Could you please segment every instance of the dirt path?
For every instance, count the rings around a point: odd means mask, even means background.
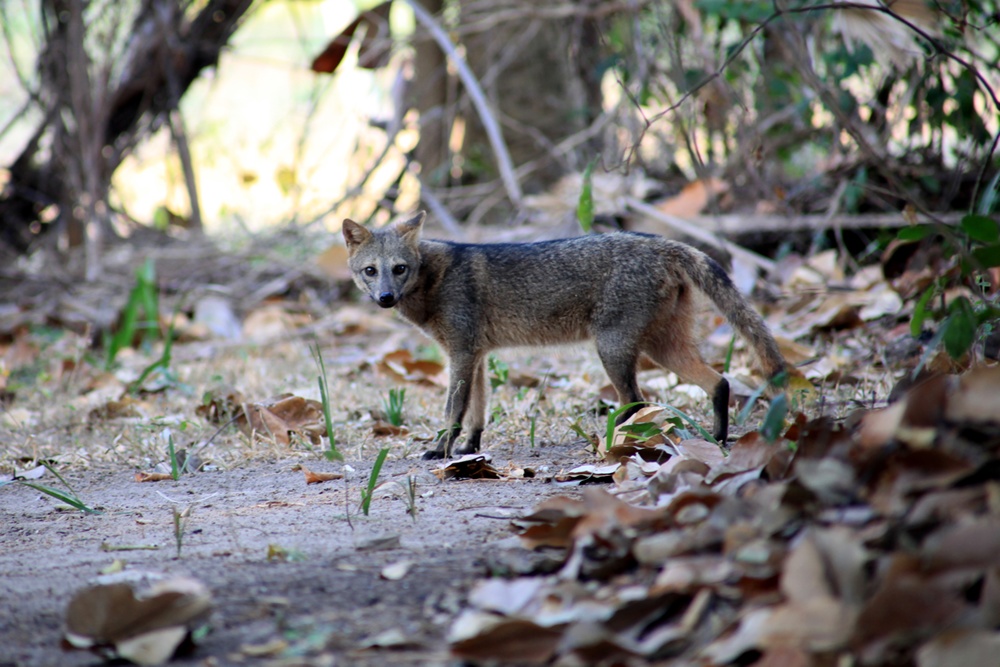
[[[92,665],[96,658],[84,652],[63,653],[59,648],[66,606],[73,592],[92,580],[117,557],[127,561],[127,574],[190,575],[206,583],[214,597],[213,632],[191,657],[173,664],[217,665],[274,660],[274,656],[249,657],[247,648],[285,640],[286,654],[307,656],[300,664],[432,665],[449,663],[445,633],[472,582],[492,570],[513,566],[525,554],[511,537],[508,518],[527,511],[546,496],[573,491],[538,480],[441,482],[426,472],[433,464],[406,460],[389,461],[383,469],[382,480],[413,474],[418,478],[418,518],[409,516],[402,492],[377,494],[366,518],[352,505],[350,525],[344,516],[345,481],[305,486],[293,460],[254,464],[235,470],[199,473],[157,484],[135,484],[129,471],[87,472],[66,477],[80,496],[105,512],[99,516],[55,509],[55,500],[28,487],[4,488],[0,513],[3,528],[0,537],[0,665]],[[173,526],[173,507],[193,507],[178,559]],[[413,565],[400,581],[380,577],[383,567],[406,560]],[[352,498],[369,474],[361,462],[353,462]],[[544,462],[558,467],[567,448],[544,449]],[[398,545],[386,549],[366,548],[374,539],[398,535]],[[291,557],[282,562],[268,561],[269,544],[284,549]],[[111,552],[103,548],[154,545],[157,549]],[[392,648],[371,647],[378,643],[399,645]]]

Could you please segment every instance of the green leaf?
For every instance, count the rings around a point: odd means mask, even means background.
[[[780,394],[772,400],[759,430],[761,434],[767,442],[771,443],[775,441],[780,434],[784,426],[785,418],[788,411],[788,400],[786,394]]]
[[[725,455],[726,451],[723,447],[724,443],[719,443],[714,436],[696,421],[684,412],[668,404],[662,403],[660,405],[673,413],[684,422],[686,423],[705,440],[720,447]]]
[[[319,344],[315,343],[310,347],[315,361],[319,369],[318,384],[320,393],[320,397],[329,445],[329,449],[324,452],[324,456],[329,460],[343,460],[343,456],[339,451],[336,445],[331,414],[325,366],[320,349]]]
[[[1000,266],[1000,243],[995,243],[990,245],[980,247],[973,249],[972,256],[977,265],[977,268],[984,269]]]
[[[66,492],[44,485],[26,481],[19,481],[20,484],[27,486],[40,492],[48,495],[78,510],[91,514],[102,514],[102,512],[89,506],[71,491]]]
[[[369,512],[372,495],[380,473],[381,468],[389,452],[389,448],[382,448],[379,452],[377,456],[370,475],[366,489],[362,491],[362,511],[367,516]]]
[[[971,239],[984,243],[996,243],[1000,238],[1000,229],[996,221],[985,215],[970,214],[963,217],[960,224],[962,228]]]
[[[582,229],[585,233],[589,233],[592,229],[594,217],[594,209],[592,187],[592,174],[594,165],[597,160],[592,160],[587,166],[583,175],[583,182],[577,208],[577,217]]]
[[[945,350],[952,359],[958,360],[966,354],[973,344],[977,325],[977,318],[971,305],[965,297],[961,297],[952,302],[949,308],[950,314],[942,326],[944,330],[942,340]]]
[[[927,308],[928,304],[933,297],[937,290],[936,285],[931,285],[921,296],[914,309],[914,313],[910,326],[910,332],[913,337],[918,337],[922,331],[923,324],[929,314]]]
[[[606,450],[610,451],[613,445],[617,417],[632,407],[649,404],[644,401],[639,401],[626,404],[611,412],[607,416],[606,430],[605,437]]]
[[[978,213],[985,215],[993,211],[997,200],[997,196],[1000,191],[1000,171],[998,171],[983,192],[980,198],[977,209]]]
[[[931,225],[922,224],[904,227],[899,229],[897,233],[897,239],[901,241],[907,241],[909,242],[922,240],[928,236],[934,230]]]

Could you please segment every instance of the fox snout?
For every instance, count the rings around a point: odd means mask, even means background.
[[[375,299],[379,306],[386,308],[391,308],[397,303],[398,299],[394,293],[389,291],[386,291],[379,293]]]

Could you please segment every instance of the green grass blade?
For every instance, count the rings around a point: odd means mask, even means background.
[[[682,411],[669,404],[660,403],[661,406],[668,410],[681,419],[693,429],[704,439],[709,442],[721,447],[720,443],[716,439],[712,434],[707,431],[701,424]]]
[[[645,401],[639,401],[626,404],[613,411],[608,414],[606,426],[605,441],[606,450],[610,451],[613,445],[615,429],[617,425],[616,423],[618,416],[633,407],[643,405],[648,405],[649,403]]]
[[[330,407],[330,403],[328,391],[326,369],[318,343],[314,343],[310,348],[319,370],[318,382],[321,402],[325,425],[329,444],[329,448],[324,454],[328,460],[344,460],[343,456],[336,446]]]
[[[86,513],[97,514],[102,514],[102,512],[90,507],[74,494],[65,492],[43,485],[31,482],[21,481],[19,483],[29,487],[52,497],[74,508]]]
[[[582,230],[586,233],[590,233],[593,227],[594,215],[594,206],[592,188],[592,173],[596,160],[592,160],[587,166],[583,175],[583,181],[577,207],[577,217]]]
[[[368,515],[373,492],[376,485],[383,464],[389,452],[389,448],[382,448],[376,458],[368,482],[366,490],[363,492],[362,505],[362,510],[365,515]]]

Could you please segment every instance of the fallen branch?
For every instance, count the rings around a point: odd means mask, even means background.
[[[520,206],[523,195],[515,173],[512,160],[504,142],[501,129],[494,116],[483,91],[475,76],[446,33],[438,24],[432,15],[415,0],[405,0],[413,11],[418,22],[424,26],[455,66],[461,79],[482,122],[497,161],[497,166],[508,197],[514,205]]]
[[[710,228],[724,236],[748,233],[777,233],[809,230],[879,228],[899,228],[913,224],[900,213],[885,214],[797,215],[790,216],[776,215],[731,214],[723,215],[699,216],[686,222],[701,229]],[[917,224],[934,223],[956,226],[962,217],[962,213],[939,213],[929,216],[918,214]]]
[[[706,228],[690,221],[663,212],[656,208],[633,197],[625,197],[625,204],[633,211],[671,227],[682,233],[711,246],[726,251],[731,255],[753,264],[769,274],[774,273],[776,266],[773,261],[759,254],[720,238],[717,234],[707,231]]]

